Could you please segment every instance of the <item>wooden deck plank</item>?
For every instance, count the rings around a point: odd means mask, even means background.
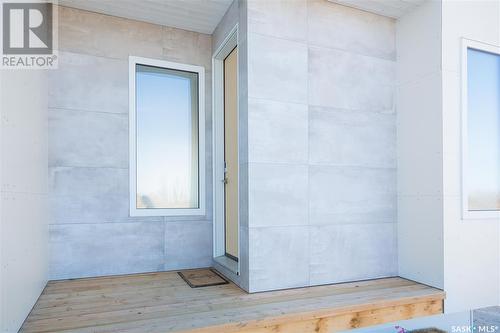
[[[234,292],[241,296],[243,294],[245,298],[266,297],[279,297],[285,295],[282,291],[273,292],[259,293],[249,295],[242,293],[240,289],[233,284],[216,288],[205,288],[201,290],[191,289],[183,282],[180,284],[175,286],[170,284],[161,284],[153,286],[136,286],[139,288],[132,288],[128,287],[121,290],[114,288],[107,290],[103,288],[99,291],[94,291],[90,290],[85,292],[80,291],[74,292],[67,292],[54,296],[50,290],[46,289],[44,293],[44,297],[39,300],[38,305],[53,306],[58,304],[58,302],[67,302],[64,304],[92,303],[101,298],[104,294],[108,298],[127,296],[128,293],[157,294],[162,291],[165,295],[171,295],[176,292],[181,293],[186,299],[199,297],[200,293],[205,294],[215,293],[219,295],[223,292]],[[345,292],[350,288],[366,287],[375,286],[378,288],[403,285],[414,285],[413,282],[402,279],[386,279],[382,280],[375,280],[324,286],[320,286],[309,288],[302,288],[287,290],[286,295],[293,294],[310,294],[320,292],[335,292],[338,290]]]
[[[283,332],[334,332],[343,329],[396,320],[441,312],[444,293],[440,290],[400,278],[392,278],[251,294],[246,293],[233,284],[194,289],[190,288],[175,272],[156,273],[50,282],[23,326],[21,332],[162,332],[193,332],[208,333],[237,332],[254,333]]]
[[[353,294],[361,287],[363,291],[378,290],[382,288],[391,288],[416,286],[413,282],[401,279],[396,281],[391,280],[375,281],[366,281],[355,284],[349,284],[322,286],[289,290],[285,293],[281,291],[250,294],[243,293],[237,286],[220,286],[216,288],[209,288],[191,290],[181,289],[150,290],[144,295],[143,290],[135,291],[133,297],[129,294],[117,294],[113,297],[111,293],[107,293],[104,297],[96,297],[86,298],[85,294],[73,298],[71,303],[65,300],[53,301],[44,307],[36,306],[37,311],[32,315],[41,316],[57,313],[61,316],[61,309],[64,305],[67,313],[75,311],[82,315],[86,310],[95,311],[110,311],[132,307],[150,306],[154,304],[179,304],[183,306],[201,304],[237,303],[242,301],[247,302],[257,299],[271,299],[275,302],[291,298],[296,299],[310,297],[314,298],[331,294]],[[215,299],[213,293],[218,294]],[[39,304],[44,300],[40,299]],[[211,300],[207,303],[206,299]]]
[[[356,313],[363,310],[369,311],[397,303],[393,301],[383,302],[376,302],[372,299],[368,299],[369,303],[360,305],[358,301],[347,302],[336,299],[323,300],[329,308],[317,308],[317,303],[313,300],[299,308],[295,307],[300,301],[294,301],[287,304],[268,304],[249,307],[245,306],[224,308],[205,312],[182,314],[174,313],[174,317],[155,316],[142,319],[122,317],[119,322],[99,326],[99,332],[139,332],[159,328],[163,329],[167,332],[175,331],[188,332],[192,330],[203,332],[236,332],[243,328],[247,329],[265,326],[278,326],[282,323],[328,317],[334,317],[342,315]],[[401,300],[403,307],[414,304],[413,302],[426,298],[428,294],[413,294],[413,297]],[[331,304],[339,304],[343,306],[333,308]],[[288,312],[294,307],[297,312]],[[222,320],[225,324],[219,324]]]
[[[351,293],[347,295],[333,295],[329,298],[309,298],[303,299],[290,296],[286,299],[274,300],[270,303],[265,299],[258,299],[251,301],[240,302],[220,301],[215,302],[211,300],[198,302],[196,305],[190,304],[179,304],[159,305],[152,301],[152,306],[142,307],[139,312],[136,307],[124,310],[101,312],[96,312],[84,314],[79,312],[73,312],[68,316],[66,312],[64,315],[57,315],[58,319],[64,318],[64,322],[56,327],[53,327],[53,318],[43,319],[35,316],[28,321],[36,321],[39,328],[43,327],[61,329],[67,329],[80,326],[99,325],[103,325],[107,323],[113,323],[128,322],[136,320],[151,320],[156,318],[160,318],[176,316],[189,315],[196,317],[211,311],[215,308],[221,312],[231,312],[235,305],[239,310],[244,308],[247,314],[238,319],[247,321],[258,319],[255,314],[259,313],[254,309],[264,309],[266,305],[271,304],[270,315],[276,308],[280,312],[285,311],[288,307],[293,306],[293,309],[298,312],[304,312],[312,304],[313,310],[317,313],[322,305],[316,300],[320,299],[324,302],[333,302],[339,305],[348,304],[351,302],[358,303],[358,299],[382,301],[379,290],[370,291],[363,289],[357,298]],[[416,286],[394,289],[390,289],[389,294],[403,293],[421,298],[428,292]],[[324,306],[328,308],[328,303]]]
[[[245,333],[273,333],[277,332],[298,333],[310,332],[319,333],[335,332],[381,324],[394,321],[409,319],[421,316],[429,315],[429,313],[442,313],[442,302],[436,301],[425,302],[380,308],[373,310],[367,310],[335,316],[299,321],[290,321],[281,324],[241,330],[238,332]],[[218,330],[208,331],[210,330],[200,330],[195,333],[214,333]]]

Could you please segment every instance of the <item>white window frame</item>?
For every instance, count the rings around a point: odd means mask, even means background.
[[[214,53],[212,58],[213,78],[213,180],[213,212],[214,216],[213,231],[213,257],[216,262],[235,274],[239,274],[241,259],[241,247],[239,206],[238,209],[238,262],[227,258],[225,255],[225,230],[224,181],[224,108],[224,60],[238,44],[238,23],[231,30],[220,46]],[[238,168],[238,181],[241,180],[240,168]],[[239,122],[239,107],[237,113],[238,124]],[[238,162],[240,158],[238,148]],[[238,64],[240,54],[238,51]]]
[[[468,202],[469,194],[469,187],[467,181],[468,169],[467,171],[468,151],[468,81],[467,72],[468,50],[473,49],[499,55],[500,57],[500,46],[490,44],[473,40],[462,38],[461,81],[461,96],[462,130],[462,162],[461,174],[462,186],[462,217],[464,220],[479,219],[500,219],[500,211],[470,211]]]
[[[142,57],[130,56],[129,59],[129,192],[130,216],[194,216],[205,215],[206,211],[205,174],[205,87],[205,71],[204,67]],[[199,166],[198,170],[199,174],[199,207],[182,209],[176,208],[164,208],[138,209],[136,205],[137,189],[136,184],[137,180],[136,167],[136,83],[136,65],[144,65],[176,70],[193,72],[198,74],[198,145],[199,158],[198,159]]]

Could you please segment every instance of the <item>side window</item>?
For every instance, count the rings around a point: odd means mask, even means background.
[[[131,70],[130,143],[130,212],[132,216],[204,215],[204,174],[205,166],[204,155],[203,106],[204,92],[202,88],[204,72],[202,67],[131,57]]]
[[[500,211],[500,55],[489,50],[479,49],[472,47],[466,47],[466,70],[465,99],[464,130],[465,138],[463,148],[465,153],[463,162],[464,194],[464,203],[468,213],[481,212],[475,216],[487,216],[489,211],[492,217]]]

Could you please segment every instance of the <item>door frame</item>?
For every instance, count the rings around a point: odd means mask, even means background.
[[[213,104],[213,218],[213,256],[215,261],[234,273],[239,274],[240,269],[239,265],[241,260],[235,261],[227,257],[225,251],[225,219],[224,180],[224,101],[224,60],[237,45],[238,37],[238,23],[231,30],[220,46],[215,52],[212,58],[212,64],[213,74],[212,78]],[[238,206],[238,258],[240,258],[240,215]],[[238,167],[238,192],[239,190],[240,171]],[[239,108],[237,108],[237,119],[239,124]],[[238,164],[240,159],[239,150],[238,151]],[[238,54],[238,64],[239,62],[239,52]]]

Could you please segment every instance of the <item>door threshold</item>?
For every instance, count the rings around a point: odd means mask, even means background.
[[[214,258],[214,261],[221,265],[235,274],[239,275],[238,266],[238,262],[233,259],[229,258],[226,256],[220,256]]]

